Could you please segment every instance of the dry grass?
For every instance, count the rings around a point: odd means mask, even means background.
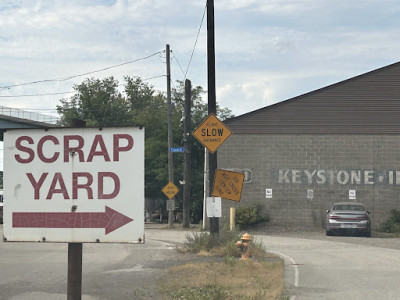
[[[188,264],[171,268],[160,280],[159,286],[165,299],[207,300],[238,299],[283,299],[284,282],[283,281],[283,264],[281,260],[273,257],[255,260],[241,260],[231,257],[227,257],[221,262],[209,262],[193,264]]]

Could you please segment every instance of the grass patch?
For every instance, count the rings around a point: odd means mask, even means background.
[[[283,299],[284,284],[283,279],[283,262],[278,258],[266,252],[262,244],[252,241],[250,254],[251,260],[240,260],[241,253],[235,244],[242,236],[236,232],[225,231],[217,238],[204,232],[196,233],[186,237],[187,239],[182,248],[176,249],[182,253],[193,253],[199,255],[218,256],[217,262],[214,258],[209,261],[198,263],[191,263],[171,268],[159,280],[159,286],[163,299],[178,300],[203,300],[248,299]]]
[[[159,287],[165,299],[178,300],[178,299],[195,300],[253,299],[282,299],[283,289],[283,263],[278,260],[272,261],[266,261],[241,260],[235,259],[235,261],[211,262],[192,264],[188,264],[171,268],[160,281]]]

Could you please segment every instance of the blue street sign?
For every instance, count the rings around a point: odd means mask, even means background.
[[[185,150],[185,148],[183,147],[170,147],[169,151],[170,149],[170,152],[178,153],[176,152],[180,153],[183,153]]]

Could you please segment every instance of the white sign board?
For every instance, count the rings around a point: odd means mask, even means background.
[[[175,200],[167,200],[166,202],[167,206],[166,204],[167,208],[167,211],[174,211],[175,209]]]
[[[77,242],[128,242],[139,243],[144,241],[144,129],[133,127],[123,127],[119,128],[81,128],[27,129],[9,130],[4,134],[4,240],[9,241]]]
[[[211,218],[212,217],[220,217],[222,216],[221,201],[221,197],[207,197],[206,199],[206,203],[207,217]]]
[[[266,198],[272,198],[272,189],[266,189]]]
[[[356,190],[349,190],[349,200],[356,200]]]

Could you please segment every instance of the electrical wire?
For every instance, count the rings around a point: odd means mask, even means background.
[[[207,5],[206,3],[204,10],[202,18],[198,31],[194,45],[191,55],[186,71],[184,75],[184,79],[183,82],[185,81],[190,67],[197,44],[200,33],[204,20],[207,9]]]
[[[73,93],[77,93],[79,91],[69,91],[65,92],[60,92],[50,93],[36,94],[32,94],[14,95],[0,95],[0,98],[11,98],[30,97],[51,96],[58,95],[69,94]],[[143,79],[141,80],[146,81],[159,78],[166,77],[166,75],[158,75],[156,76],[151,77]],[[120,84],[117,86],[121,86],[124,84]]]
[[[5,86],[0,86],[0,92],[6,89],[9,89],[15,87],[30,85],[41,83],[60,81],[65,81],[79,77],[85,76],[96,73],[119,67],[137,62],[143,60],[150,58],[158,54],[160,59],[162,57],[162,53],[166,51],[159,51],[145,57],[130,61],[108,67],[84,73],[60,78],[40,80],[31,82],[24,83]],[[173,51],[171,51],[184,77],[183,82],[185,81],[194,55],[201,30],[203,25],[207,7],[206,3],[203,13],[201,21],[190,58],[189,62],[187,66],[186,71],[184,71],[179,62]],[[73,93],[77,91],[71,91],[67,92],[62,92],[42,94],[36,94],[14,95],[0,95],[0,98],[15,98],[22,97],[45,96],[59,95]],[[158,76],[150,77],[142,80],[150,80],[162,77],[166,77],[166,75],[160,75]],[[170,82],[174,85],[172,81]]]
[[[165,75],[160,75],[147,78],[141,80],[145,81],[159,78],[160,78],[168,76],[164,74]]]
[[[173,51],[171,50],[173,57],[176,61],[184,77],[185,77],[185,73],[182,68],[181,65],[178,60]]]
[[[4,89],[21,86],[29,85],[48,82],[61,81],[65,81],[79,77],[85,76],[103,71],[105,71],[114,68],[120,67],[125,65],[130,64],[150,58],[158,54],[162,54],[162,51],[159,51],[145,57],[130,61],[119,64],[104,68],[93,71],[88,72],[76,75],[69,76],[60,78],[50,79],[41,80],[30,82],[0,87],[1,91]]]

